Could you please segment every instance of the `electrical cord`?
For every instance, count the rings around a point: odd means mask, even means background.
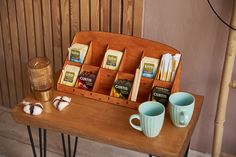
[[[223,23],[228,27],[231,29],[236,31],[236,28],[233,27],[220,17],[220,16],[216,11],[212,5],[210,1],[211,0],[207,0],[210,7],[214,13],[222,23]]]

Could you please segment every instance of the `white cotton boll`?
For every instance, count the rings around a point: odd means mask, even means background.
[[[61,98],[65,101],[70,103],[71,102],[71,98],[66,96],[64,96]]]
[[[60,102],[59,107],[58,105],[58,110],[61,111],[62,110],[70,104],[67,102]]]
[[[56,96],[58,97],[55,97],[54,101],[57,100],[61,99],[61,96]]]
[[[30,114],[30,105],[25,105],[23,109],[25,113]]]
[[[23,105],[30,105],[31,103],[32,102],[28,102],[24,100],[22,102]]]
[[[25,113],[32,115],[40,115],[42,113],[43,109],[43,105],[40,103],[34,103],[36,104],[28,105],[30,104],[26,105],[25,105],[23,109]],[[33,110],[32,114],[31,112],[31,106]]]

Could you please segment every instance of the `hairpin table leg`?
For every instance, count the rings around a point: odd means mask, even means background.
[[[77,156],[76,155],[76,151],[77,147],[78,137],[76,136],[74,147],[74,150],[73,157]]]
[[[46,133],[46,129],[43,129],[43,133],[44,141],[44,157],[46,157],[46,151],[47,147],[46,138],[47,140]]]
[[[66,147],[65,140],[65,136],[62,132],[61,134],[62,141],[63,147],[64,157],[66,157],[67,155]],[[71,149],[71,144],[70,135],[67,135],[67,140],[68,144],[67,142],[68,145],[68,157],[71,157],[72,154]],[[76,152],[78,140],[78,137],[75,138],[74,148],[73,157],[77,156],[76,155]]]
[[[42,157],[42,130],[43,129],[39,128],[39,143],[40,153],[40,157]]]
[[[33,139],[30,126],[28,124],[27,127],[28,133],[30,140],[33,153],[33,156],[36,157],[36,153]]]
[[[190,141],[185,152],[184,157],[188,157],[189,148],[190,144]]]
[[[149,157],[152,157],[151,153],[150,155],[149,153]]]

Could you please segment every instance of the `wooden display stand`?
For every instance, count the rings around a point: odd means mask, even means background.
[[[162,54],[169,53],[173,55],[179,52],[173,48],[163,44],[156,42],[135,37],[118,34],[102,32],[78,32],[75,36],[73,40],[72,44],[77,43],[89,45],[89,48],[83,64],[71,62],[66,58],[64,66],[68,64],[78,66],[81,68],[80,72],[84,71],[88,71],[98,74],[92,91],[85,90],[77,88],[78,87],[77,83],[74,87],[67,86],[60,84],[61,77],[60,76],[57,85],[57,90],[60,91],[82,96],[118,105],[132,108],[137,109],[139,104],[150,99],[152,87],[157,86],[166,88],[171,89],[171,93],[179,91],[180,78],[181,68],[181,60],[177,70],[175,78],[173,82],[168,82],[147,78],[142,77],[140,83],[137,100],[137,102],[131,101],[132,88],[128,100],[123,99],[111,96],[111,91],[113,83],[116,79],[125,79],[129,80],[133,82],[136,69],[140,66],[141,58],[145,56],[150,57],[157,58],[161,59]],[[108,48],[110,49],[117,50],[124,52],[118,71],[114,71],[107,69],[101,68],[101,67],[105,53]]]

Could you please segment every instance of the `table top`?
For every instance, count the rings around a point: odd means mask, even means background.
[[[203,96],[194,95],[196,100],[192,119],[186,128],[176,128],[171,121],[169,112],[167,110],[165,117],[164,124],[159,136],[152,138],[147,138],[143,133],[136,130],[131,127],[128,120],[131,114],[137,113],[137,110],[110,104],[74,95],[68,94],[62,92],[54,91],[54,97],[59,96],[68,96],[72,98],[72,103],[62,111],[55,109],[51,102],[43,102],[44,110],[40,116],[34,116],[28,115],[23,112],[23,105],[21,104],[16,105],[11,111],[11,115],[16,122],[26,125],[29,125],[55,131],[73,135],[99,142],[108,144],[124,148],[158,156],[183,156],[191,137],[200,113],[203,101]],[[24,99],[34,102],[36,101],[31,94]]]

